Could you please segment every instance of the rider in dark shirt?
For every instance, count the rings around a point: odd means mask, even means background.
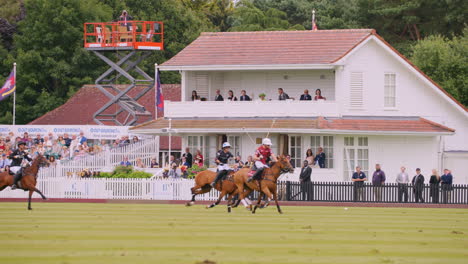
[[[229,159],[233,157],[232,153],[229,151],[231,146],[228,142],[226,142],[222,144],[222,149],[217,152],[216,156],[216,160],[215,160],[218,166],[218,172],[215,179],[211,184],[212,187],[215,187],[216,183],[230,170],[230,168],[228,164]]]
[[[22,167],[23,159],[30,161],[32,160],[29,156],[25,151],[26,143],[24,142],[19,142],[18,145],[18,149],[15,149],[8,157],[12,160],[10,170],[11,172],[15,173],[14,179],[14,183],[11,188],[16,189],[18,185],[18,182],[21,180],[22,176]]]

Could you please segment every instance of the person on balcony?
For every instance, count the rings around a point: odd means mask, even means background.
[[[123,10],[121,16],[119,17],[119,21],[123,21],[119,24],[122,26],[127,27],[128,32],[129,31],[132,30],[131,24],[128,22],[133,20],[133,17],[129,15],[127,11],[125,10]]]
[[[238,100],[236,96],[235,97],[232,90],[229,90],[228,92],[228,96],[227,100],[230,101],[236,101]]]
[[[304,90],[304,94],[302,96],[301,94],[300,100],[312,100],[311,94],[310,96],[308,89]]]
[[[275,162],[277,161],[276,157],[273,153],[271,147],[272,143],[270,139],[265,137],[262,141],[262,146],[258,147],[254,155],[255,166],[256,170],[255,174],[250,178],[249,177],[248,182],[250,182],[253,180],[260,180],[263,170],[268,167],[268,163],[271,161]]]
[[[245,90],[242,90],[241,92],[240,101],[251,101],[251,98],[247,95]]]
[[[318,149],[318,153],[316,155],[314,159],[314,163],[319,165],[320,168],[325,168],[325,162],[326,156],[324,152],[322,147],[319,147]]]
[[[200,100],[200,95],[199,97],[196,90],[193,90],[192,93],[191,99],[192,101],[199,100]]]
[[[278,100],[283,100],[290,99],[290,97],[284,92],[283,88],[278,88],[278,91],[279,95]]]
[[[224,99],[222,95],[220,94],[220,90],[218,89],[216,90],[215,101],[224,101]]]
[[[326,100],[326,98],[322,96],[321,91],[321,89],[316,89],[315,94],[314,100],[316,101],[319,100]]]
[[[224,142],[222,146],[222,149],[217,152],[215,161],[218,166],[218,171],[214,181],[211,183],[211,187],[215,187],[217,182],[225,176],[231,168],[229,166],[228,161],[233,157],[234,157],[230,150],[231,144],[230,146],[229,142]]]

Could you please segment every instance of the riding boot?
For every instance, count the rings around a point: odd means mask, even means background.
[[[217,182],[222,178],[225,172],[225,170],[222,170],[218,172],[216,176],[214,181],[211,183],[211,187],[215,188],[213,187],[215,187]]]
[[[19,170],[18,170],[14,177],[14,183],[11,187],[12,190],[14,190],[18,188],[18,182],[21,180],[22,176],[22,168]]]
[[[263,172],[264,168],[259,168],[261,169],[258,169],[252,177],[248,179],[248,182],[250,182],[254,180],[260,180],[262,172]]]

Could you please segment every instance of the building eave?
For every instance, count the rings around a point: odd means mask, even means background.
[[[221,71],[244,70],[331,70],[344,65],[335,63],[333,64],[280,64],[258,65],[202,65],[180,66],[167,66],[161,65],[156,67],[161,71]]]

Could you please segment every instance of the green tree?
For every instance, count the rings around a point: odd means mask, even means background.
[[[460,37],[455,37],[451,40],[439,35],[430,36],[418,42],[413,48],[413,55],[411,58],[412,62],[439,84],[460,102],[468,107],[468,29],[465,29],[465,34]]]

